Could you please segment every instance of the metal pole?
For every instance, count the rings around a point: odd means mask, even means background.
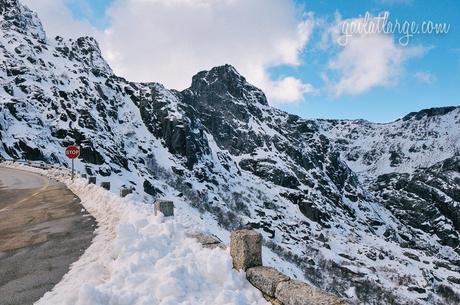
[[[73,182],[74,178],[74,159],[72,159],[72,168],[71,179]]]

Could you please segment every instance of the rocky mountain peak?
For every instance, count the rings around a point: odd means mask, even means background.
[[[84,36],[86,37],[80,37],[76,39],[73,45],[77,47],[86,53],[91,53],[95,52],[99,54],[101,54],[100,48],[98,43],[97,40],[92,37],[88,36]]]
[[[217,81],[226,81],[230,83],[237,84],[243,84],[247,81],[243,76],[239,74],[235,68],[231,65],[227,64],[220,66],[214,67],[208,71],[201,71],[196,74],[192,79],[192,87],[196,87],[203,83],[207,84],[211,84]]]
[[[99,69],[103,72],[110,74],[113,74],[112,70],[105,60],[103,56],[97,40],[92,37],[87,36],[81,37],[72,42],[72,49],[81,54],[82,59],[95,68]]]
[[[3,31],[8,30],[15,31],[25,35],[30,36],[41,41],[46,41],[46,36],[42,26],[41,22],[36,13],[32,11],[27,7],[23,5],[17,0],[0,0],[0,21],[1,27]]]
[[[86,36],[75,39],[66,39],[60,36],[55,36],[53,45],[56,51],[56,56],[63,57],[69,60],[73,60],[77,59],[78,63],[84,64],[85,68],[90,69],[95,76],[99,76],[103,74],[109,76],[113,74],[112,70],[105,60],[98,43],[93,37]]]
[[[228,94],[234,98],[240,100],[250,100],[264,105],[268,105],[267,99],[262,91],[249,83],[246,80],[232,65],[227,64],[225,65],[215,67],[208,71],[202,71],[196,74],[192,79],[192,84],[189,90],[198,93],[208,92],[212,91],[219,95]]]
[[[0,0],[0,14],[3,15],[4,13],[9,11],[13,9],[18,7],[19,6],[19,2],[16,0]]]
[[[456,110],[460,110],[460,107],[456,106],[451,106],[447,107],[437,107],[426,109],[416,112],[412,112],[403,117],[402,120],[405,121],[412,119],[419,120],[426,117],[441,116],[445,115],[451,112]]]

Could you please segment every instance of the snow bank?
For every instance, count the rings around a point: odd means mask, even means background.
[[[181,224],[180,217],[168,218],[154,215],[153,206],[121,198],[94,185],[88,185],[84,179],[77,179],[73,182],[69,181],[68,174],[58,170],[45,171],[33,169],[65,183],[81,199],[83,206],[98,220],[98,227],[92,244],[59,283],[35,304],[40,305],[103,305],[107,304],[120,305],[173,305],[212,304],[219,305],[268,304],[259,292],[246,280],[245,274],[234,271],[228,250],[203,248],[196,241],[185,236],[186,231],[192,229],[190,223]]]

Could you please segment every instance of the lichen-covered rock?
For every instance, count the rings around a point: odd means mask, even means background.
[[[305,283],[297,281],[291,280],[286,282],[282,282],[278,285],[275,293],[275,297],[285,305],[345,305],[348,303],[346,301],[337,297],[333,295],[322,291]]]
[[[252,267],[261,266],[262,264],[262,235],[254,230],[243,229],[232,232],[231,237],[230,253],[233,259],[233,267],[238,270],[245,270]]]
[[[246,276],[249,281],[254,286],[260,290],[265,294],[271,297],[275,296],[276,287],[277,287],[279,283],[289,280],[289,277],[280,272],[274,268],[270,267],[261,266],[257,267],[250,268],[246,270]]]
[[[264,299],[268,301],[269,302],[271,303],[269,304],[276,305],[283,305],[280,301],[273,297],[271,297],[265,294],[263,294]]]

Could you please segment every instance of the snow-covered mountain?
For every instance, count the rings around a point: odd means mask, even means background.
[[[396,172],[401,173],[411,173],[418,168],[431,166],[440,161],[456,155],[460,155],[460,107],[442,107],[423,110],[419,112],[411,113],[402,118],[390,123],[382,124],[373,123],[363,120],[320,120],[321,129],[334,141],[335,146],[351,169],[363,176],[363,178]]]
[[[401,119],[385,124],[376,124],[361,120],[347,121],[328,120],[320,121],[321,129],[333,140],[335,148],[341,152],[342,159],[359,175],[360,179],[376,197],[378,201],[384,204],[399,220],[413,228],[419,229],[436,236],[442,244],[449,245],[459,252],[460,206],[459,164],[460,156],[460,106],[428,109],[406,115]]]
[[[284,259],[302,268],[305,278],[316,285],[345,297],[355,304],[456,304],[460,302],[459,193],[459,123],[460,107],[422,111],[389,124],[374,124],[363,121],[338,121],[306,120],[271,107],[262,91],[248,83],[232,66],[227,65],[200,72],[193,77],[191,87],[182,91],[170,90],[157,83],[135,83],[116,76],[105,61],[95,40],[86,36],[75,40],[47,37],[37,16],[16,0],[0,0],[1,25],[0,52],[2,59],[0,70],[0,155],[5,158],[24,158],[68,165],[63,152],[65,146],[75,143],[81,147],[82,154],[77,166],[79,170],[111,182],[114,190],[121,186],[133,187],[138,198],[176,196],[206,214],[212,215],[226,230],[249,225],[264,233],[265,245]]]

